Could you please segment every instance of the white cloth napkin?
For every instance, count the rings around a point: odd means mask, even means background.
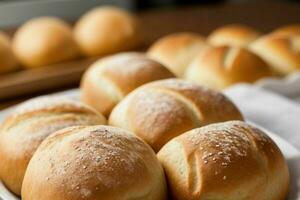
[[[244,85],[237,85],[228,89],[224,92],[240,109],[246,119],[267,129],[273,132],[286,140],[292,144],[300,150],[300,104],[294,101],[282,96],[267,90],[260,88],[260,87],[243,84]]]

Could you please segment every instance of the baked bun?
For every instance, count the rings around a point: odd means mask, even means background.
[[[146,57],[143,53],[120,53],[118,54],[101,59],[91,66],[84,75],[81,82],[82,100],[86,103],[105,115],[108,116],[114,106],[130,92],[139,86],[152,81],[162,79],[170,78],[175,76],[170,71],[159,63]]]
[[[178,33],[172,34],[159,39],[151,46],[147,53],[150,57],[160,62],[170,69],[174,73],[179,77],[182,77],[188,65],[194,57],[202,51],[208,46],[206,43],[205,38],[195,33]]]
[[[286,161],[276,144],[264,133],[260,130],[243,122],[237,121],[231,121],[227,122],[214,124],[192,130],[181,135],[168,142],[158,153],[158,157],[164,168],[166,175],[170,193],[174,200],[197,200],[201,199],[228,200],[284,200],[287,194],[289,186],[289,175]]]
[[[207,49],[206,51],[195,57],[194,61],[190,65],[186,71],[185,78],[198,83],[209,87],[215,89],[220,90],[239,82],[247,82],[252,83],[259,79],[264,77],[271,76],[272,74],[270,67],[258,56],[244,48],[235,46],[218,46]]]
[[[16,194],[20,195],[23,178],[28,164],[32,156],[42,141],[49,135],[56,131],[66,127],[78,125],[90,125],[105,124],[105,118],[99,114],[79,102],[78,102],[60,97],[45,97],[28,101],[17,108],[2,124],[0,130],[0,178],[9,189]]]
[[[0,74],[2,74],[14,71],[19,68],[18,67],[17,62],[15,57],[12,51],[11,46],[11,42],[8,36],[2,32],[0,32]]]
[[[20,27],[17,31],[13,39],[13,48],[14,52],[18,59],[25,67],[32,68],[58,63],[63,61],[70,60],[78,56],[79,50],[77,46],[73,37],[72,31],[70,26],[59,18],[51,17],[39,17],[41,18],[36,18],[29,21]]]
[[[287,25],[280,27],[272,32],[271,34],[274,35],[280,35],[287,36],[296,35],[300,35],[300,24],[289,24],[291,25]]]
[[[267,36],[260,38],[250,45],[251,50],[262,57],[265,61],[269,63],[275,73],[279,75],[286,75],[293,72],[300,70],[300,35],[291,35],[287,36],[279,35],[267,35]]]
[[[113,126],[121,127],[131,131],[146,141],[156,152],[166,143],[171,139],[191,129],[215,122],[220,122],[230,120],[243,120],[242,115],[232,102],[220,93],[207,89],[187,81],[176,79],[168,79],[147,84],[135,90],[122,100],[113,110],[109,118],[109,124]]]
[[[106,6],[102,6],[94,9],[90,11],[83,16],[79,20],[76,24],[74,30],[75,38],[81,49],[84,54],[88,56],[100,56],[108,54],[131,49],[139,45],[141,36],[140,27],[136,18],[132,15],[126,11],[115,7]]]
[[[250,27],[243,25],[237,24],[233,24],[231,25],[227,25],[219,28],[214,31],[209,35],[208,40],[210,44],[218,46],[219,45],[228,45],[244,47],[248,46],[249,44],[260,36],[260,33],[254,29]]]
[[[77,200],[81,199],[90,200],[102,199],[109,200],[167,200],[167,191],[163,169],[151,147],[131,133],[118,128],[106,126],[78,126],[64,129],[47,138],[40,146],[30,162],[24,179],[24,183],[22,189],[22,200]]]

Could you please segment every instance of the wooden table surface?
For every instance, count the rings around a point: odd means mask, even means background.
[[[140,12],[138,15],[144,26],[144,50],[154,41],[161,36],[171,33],[185,31],[194,31],[206,35],[216,28],[223,25],[233,23],[243,23],[258,29],[263,32],[267,32],[279,26],[292,23],[300,23],[300,3],[290,3],[265,1],[263,2],[253,2],[229,4],[205,5],[197,5],[186,7],[165,8]],[[0,101],[0,110],[7,107],[15,104],[27,99],[35,96],[53,92],[60,91],[71,88],[78,87],[79,77],[77,77],[73,84],[58,88],[16,98],[8,99]]]

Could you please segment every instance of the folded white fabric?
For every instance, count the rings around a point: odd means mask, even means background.
[[[240,109],[244,115],[246,119],[267,129],[273,132],[286,140],[292,144],[300,150],[300,104],[283,96],[277,94],[259,87],[245,84],[242,84],[231,87],[224,92]]]

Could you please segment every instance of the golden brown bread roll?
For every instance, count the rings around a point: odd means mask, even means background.
[[[210,44],[215,45],[228,45],[244,47],[248,46],[249,44],[260,36],[260,33],[254,29],[250,27],[243,25],[237,24],[233,24],[231,25],[227,25],[219,28],[214,31],[209,35],[208,40]]]
[[[139,86],[152,81],[162,79],[170,78],[175,76],[170,71],[159,63],[146,57],[143,53],[120,53],[118,54],[101,59],[91,66],[84,75],[81,82],[82,100],[89,105],[93,107],[104,115],[108,116],[114,106],[131,91]]]
[[[132,15],[126,11],[115,7],[106,6],[102,6],[93,9],[80,18],[76,24],[74,30],[75,38],[81,49],[84,54],[88,56],[97,56],[104,55],[117,52],[131,49],[139,45],[141,39],[141,35],[140,26],[137,19]]]
[[[291,25],[286,25],[278,28],[271,33],[273,35],[284,35],[288,36],[295,35],[300,35],[300,24],[289,24]]]
[[[177,79],[167,79],[169,80],[156,81],[145,85],[137,89],[124,98],[113,110],[109,118],[109,125],[120,127],[130,130],[143,139],[156,151],[157,151],[166,143],[171,139],[191,129],[215,122],[220,122],[230,120],[243,120],[242,115],[232,102],[220,93],[204,88],[196,84],[192,84],[191,82]]]
[[[11,46],[11,42],[8,36],[2,32],[0,32],[0,74],[1,74],[14,71],[19,68],[18,67],[16,59],[12,51]]]
[[[49,135],[56,131],[66,127],[78,125],[90,125],[105,124],[105,118],[93,110],[78,102],[60,97],[44,97],[30,100],[18,107],[2,124],[0,130],[0,178],[9,189],[16,194],[20,195],[23,178],[28,164],[32,156],[42,141]]]
[[[252,83],[259,79],[264,77],[271,76],[272,74],[271,70],[267,63],[265,62],[258,56],[244,48],[235,46],[217,46],[207,49],[206,51],[195,57],[194,61],[190,65],[186,71],[185,78],[198,83],[209,87],[214,89],[221,90],[227,87],[240,82],[247,82]]]
[[[258,39],[250,45],[250,49],[257,54],[262,57],[265,61],[269,63],[275,73],[279,75],[286,75],[299,70],[300,68],[300,35],[273,35],[271,34]]]
[[[25,67],[32,68],[58,63],[63,61],[70,60],[78,56],[79,50],[74,40],[71,28],[69,25],[60,19],[55,17],[41,17],[30,20],[19,28],[16,33],[13,39],[13,49],[15,54],[18,59]]]
[[[243,122],[237,121],[231,121],[227,122],[214,124],[192,130],[181,135],[168,142],[159,152],[158,157],[164,168],[166,175],[170,193],[174,200],[206,200],[208,199],[219,200],[284,200],[287,194],[289,186],[289,175],[287,165],[280,150],[272,140],[260,130]]]
[[[144,142],[131,133],[118,128],[106,126],[78,126],[64,129],[47,138],[40,146],[30,162],[24,179],[24,183],[22,189],[22,200],[78,200],[82,199],[89,200],[103,199],[108,200],[166,200],[166,184],[163,170],[153,150]]]
[[[172,34],[161,38],[154,43],[150,48],[147,53],[151,58],[160,62],[170,69],[171,71],[179,77],[182,77],[187,67],[194,57],[202,51],[208,46],[206,43],[205,38],[195,33],[175,33],[177,34]]]

